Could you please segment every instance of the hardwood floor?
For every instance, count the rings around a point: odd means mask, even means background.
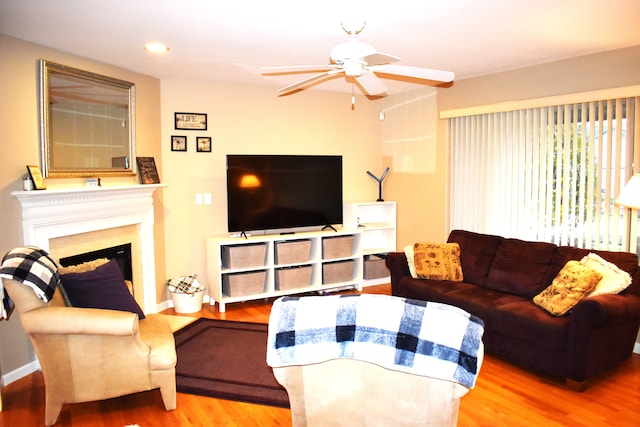
[[[617,370],[593,381],[585,392],[579,393],[570,390],[560,381],[523,370],[489,354],[485,359],[476,387],[462,399],[459,416],[459,426],[640,426],[640,355],[635,354]],[[164,411],[159,391],[155,390],[99,402],[65,405],[56,426],[125,426],[137,424],[142,427],[153,426],[287,426],[291,424],[290,411],[286,409],[228,401],[178,393],[176,411]],[[41,373],[34,373],[3,388],[3,410],[0,414],[0,427],[29,426],[43,425],[44,416],[44,387]],[[263,300],[227,305],[225,314],[205,304],[202,311],[192,316],[267,323],[271,304]],[[389,285],[365,288],[365,292],[389,294]],[[171,309],[164,314],[174,314]]]

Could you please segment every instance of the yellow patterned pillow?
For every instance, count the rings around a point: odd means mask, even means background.
[[[460,248],[458,243],[415,243],[413,247],[414,261],[417,277],[423,279],[447,280],[459,282],[463,280],[463,274],[460,259]]]
[[[101,258],[81,263],[80,264],[63,267],[62,265],[59,269],[59,274],[81,273],[95,270],[97,268],[109,262],[109,259],[105,258]]]
[[[550,313],[559,316],[566,313],[595,288],[598,283],[602,278],[602,274],[593,269],[584,266],[578,261],[572,260],[567,262],[562,269],[554,279],[551,285],[533,298],[534,303],[545,309]]]

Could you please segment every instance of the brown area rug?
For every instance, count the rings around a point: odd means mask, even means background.
[[[201,395],[205,396],[289,408],[288,396],[284,388],[276,381],[271,369],[266,363],[267,324],[219,320],[202,318],[174,333],[177,353],[176,378],[177,392]]]

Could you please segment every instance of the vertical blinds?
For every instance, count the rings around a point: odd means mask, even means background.
[[[628,209],[614,205],[615,198],[632,174],[634,157],[639,151],[634,140],[637,98],[632,97],[448,118],[448,132],[451,154],[451,196],[450,227],[533,240],[540,240],[594,249],[621,250],[629,248],[629,238],[633,239],[631,250],[635,250],[635,238],[629,232],[632,219]],[[637,213],[632,220],[637,222]]]

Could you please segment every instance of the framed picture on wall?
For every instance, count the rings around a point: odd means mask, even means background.
[[[187,150],[187,137],[185,136],[181,136],[173,135],[175,136],[171,136],[171,151],[179,151],[186,152]]]
[[[196,146],[197,152],[211,152],[212,150],[212,142],[211,137],[197,137],[196,140]]]
[[[175,112],[175,130],[207,130],[207,113],[193,113]]]

